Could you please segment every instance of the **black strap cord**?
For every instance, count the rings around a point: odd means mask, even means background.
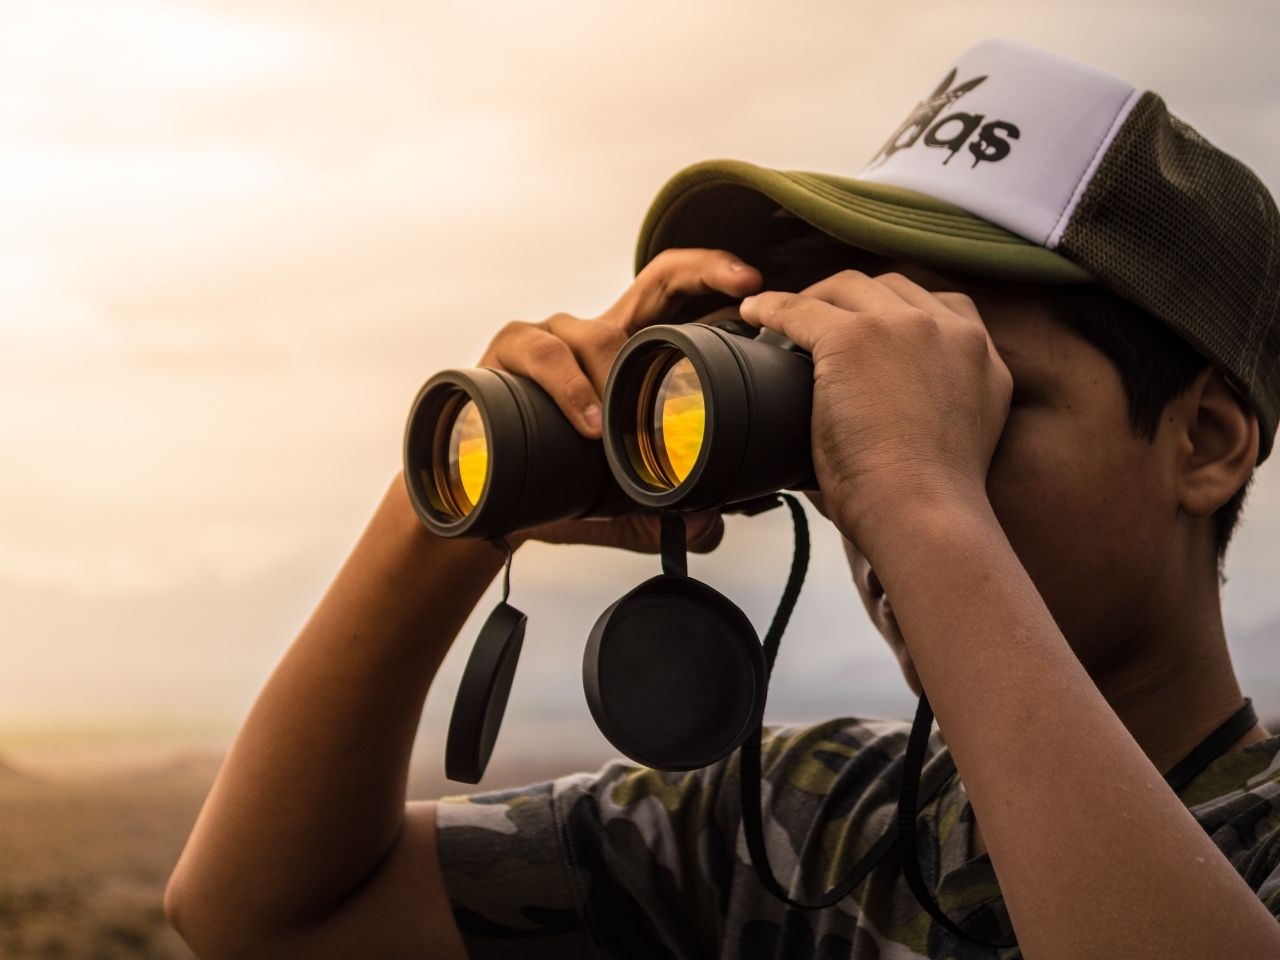
[[[921,874],[916,843],[917,793],[922,764],[934,717],[926,695],[922,693],[905,755],[902,787],[897,814],[897,833],[901,844],[900,853],[905,879],[914,896],[924,909],[948,930],[973,943],[992,948],[1005,948],[1017,946],[1016,940],[992,942],[975,937],[963,930],[946,916],[928,889]],[[1258,722],[1250,697],[1245,699],[1243,705],[1230,717],[1203,740],[1164,776],[1174,793],[1179,793],[1213,762]]]
[[[505,536],[495,536],[485,541],[504,555],[504,569],[503,592],[501,603],[506,603],[510,590],[510,573],[514,552]]]
[[[510,591],[510,574],[513,557],[513,550],[505,537],[498,536],[487,541],[504,554],[504,573],[502,603],[507,602]]]
[[[779,494],[780,499],[785,502],[792,514],[795,542],[792,565],[783,594],[763,643],[767,678],[771,674],[780,644],[780,640],[796,604],[805,575],[810,557],[810,543],[807,518],[797,498],[788,494]]]
[[[677,510],[668,508],[661,511],[660,546],[661,561],[663,573],[669,576],[687,577],[686,529],[681,513]]]
[[[918,852],[916,846],[916,831],[919,806],[916,802],[919,786],[919,778],[934,718],[927,696],[922,693],[909,738],[904,760],[903,778],[897,812],[897,833],[904,876],[912,893],[920,904],[935,920],[960,937],[983,946],[999,949],[1018,945],[1016,940],[992,942],[977,938],[964,931],[943,912],[930,892],[921,875]]]
[[[1241,707],[1194,748],[1188,755],[1165,774],[1165,780],[1175,792],[1180,794],[1190,783],[1233,744],[1240,739],[1259,722],[1250,697],[1246,697]]]
[[[769,864],[763,836],[761,804],[761,728],[743,742],[740,751],[740,794],[745,836],[752,865],[762,885],[775,897],[793,908],[815,911],[831,906],[848,896],[887,853],[896,839],[897,825],[893,823],[867,853],[845,873],[839,882],[815,901],[807,902],[792,898],[775,877]],[[780,494],[791,511],[795,535],[795,551],[786,587],[763,644],[767,679],[771,673],[783,633],[797,600],[809,560],[810,550],[807,521],[802,507],[796,498],[787,494]],[[955,770],[947,754],[941,763],[929,770],[925,778],[929,783],[925,803],[946,783]]]

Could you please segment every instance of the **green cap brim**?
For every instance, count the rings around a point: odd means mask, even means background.
[[[822,173],[772,170],[734,159],[701,161],[678,172],[663,187],[647,212],[638,240],[635,263],[636,274],[661,250],[673,247],[721,248],[734,252],[749,262],[763,262],[765,225],[779,206],[840,241],[875,254],[917,262],[934,268],[1015,281],[1076,284],[1094,282],[1093,276],[1075,263],[953,205],[905,188]]]

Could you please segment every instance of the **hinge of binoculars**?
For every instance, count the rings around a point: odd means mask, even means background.
[[[776,492],[763,496],[731,504],[722,509],[721,513],[736,514],[747,516],[754,516],[782,505],[782,501]]]

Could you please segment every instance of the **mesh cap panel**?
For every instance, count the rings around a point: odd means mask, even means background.
[[[1280,412],[1280,215],[1267,189],[1247,166],[1221,151],[1169,112],[1160,96],[1147,91],[1136,104],[1088,186],[1058,246],[1058,251],[1088,269],[1107,287],[1162,320],[1209,359],[1228,372],[1258,412],[1261,437],[1259,462],[1270,453]]]

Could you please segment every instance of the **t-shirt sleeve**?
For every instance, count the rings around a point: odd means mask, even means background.
[[[502,957],[592,957],[584,938],[568,867],[564,861],[553,811],[554,781],[511,790],[486,792],[464,797],[443,797],[437,805],[437,850],[446,889],[457,925],[471,958]]]
[[[437,809],[438,850],[445,884],[460,932],[472,958],[680,957],[714,955],[719,937],[718,923],[727,891],[737,822],[736,764],[729,787],[725,761],[686,773],[657,771],[618,760],[593,773],[575,774],[517,789],[441,799]]]
[[[1270,822],[1272,827],[1249,853],[1243,864],[1237,865],[1245,879],[1256,891],[1259,898],[1274,916],[1280,922],[1280,823],[1273,817]]]
[[[1187,792],[1190,810],[1215,844],[1275,918],[1280,919],[1280,737],[1274,736],[1222,757],[1193,783]]]

